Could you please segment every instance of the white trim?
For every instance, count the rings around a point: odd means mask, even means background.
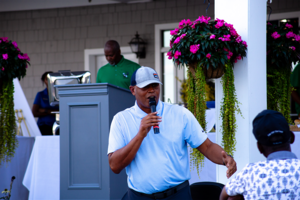
[[[95,83],[96,81],[96,74],[94,73],[96,70],[96,57],[99,56],[103,56],[104,54],[104,48],[100,48],[96,49],[85,49],[84,52],[84,70],[86,71],[90,71],[91,73],[91,81]],[[128,46],[124,47],[120,47],[121,53],[132,53],[131,48]]]
[[[162,67],[161,58],[162,38],[161,31],[163,30],[174,29],[178,27],[178,23],[169,23],[167,24],[159,24],[155,25],[155,51],[154,49],[155,55],[155,69],[158,74],[162,75]]]
[[[161,76],[159,77],[163,77],[162,70],[162,64],[161,55],[162,49],[165,50],[166,48],[167,47],[162,47],[162,36],[161,31],[170,29],[174,29],[178,27],[179,22],[177,23],[157,24],[155,26],[155,44],[154,48],[155,56],[155,71]],[[160,99],[163,100],[162,97],[162,93],[160,93]],[[161,87],[161,92],[162,90],[162,85]]]
[[[271,20],[279,20],[289,18],[298,18],[298,26],[300,26],[300,11],[295,11],[297,12],[290,12],[280,13],[272,14],[271,12],[270,19]],[[268,18],[268,13],[267,15],[267,20]]]

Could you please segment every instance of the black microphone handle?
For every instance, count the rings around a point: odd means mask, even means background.
[[[160,133],[159,132],[159,126],[153,126],[154,132],[156,134]],[[155,112],[156,112],[156,105],[151,105],[150,108],[152,113]]]

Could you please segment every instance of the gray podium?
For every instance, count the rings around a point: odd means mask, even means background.
[[[102,200],[121,199],[126,192],[127,188],[127,177],[124,169],[120,174],[114,174],[109,167],[107,155],[108,140],[110,125],[114,115],[118,112],[134,105],[135,98],[129,91],[106,83],[100,84],[65,85],[57,86],[58,90],[60,111],[60,200]]]

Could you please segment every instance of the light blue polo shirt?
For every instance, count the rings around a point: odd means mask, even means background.
[[[126,168],[126,172],[128,176],[128,187],[136,191],[148,194],[156,193],[177,185],[185,181],[190,179],[190,175],[188,155],[187,142],[193,149],[199,146],[208,138],[192,113],[184,107],[170,104],[159,101],[156,109],[158,113],[158,115],[162,117],[162,121],[159,126],[160,134],[154,134],[153,127],[144,139],[134,159]],[[118,113],[114,117],[111,124],[108,149],[108,154],[113,152],[125,146],[137,135],[141,121],[147,114],[138,107],[136,102],[134,106]]]

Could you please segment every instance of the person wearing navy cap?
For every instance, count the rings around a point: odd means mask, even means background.
[[[291,152],[291,145],[294,141],[295,137],[294,133],[290,131],[289,126],[283,115],[277,111],[269,110],[264,110],[256,116],[253,122],[253,133],[257,141],[258,150],[267,158],[267,160],[249,164],[245,167],[232,179],[224,187],[220,196],[220,200],[232,199],[233,198],[237,199],[256,200],[260,199],[285,200],[300,199],[300,161],[295,154]]]
[[[125,167],[128,178],[128,189],[126,194],[124,195],[123,200],[148,200],[152,199],[177,200],[192,200],[189,185],[190,174],[187,145],[188,143],[192,148],[196,148],[205,156],[213,162],[217,164],[225,164],[227,168],[227,177],[230,177],[236,170],[236,164],[233,158],[225,153],[225,151],[218,145],[210,141],[205,133],[192,113],[184,107],[159,101],[161,83],[157,72],[151,68],[147,67],[141,67],[132,74],[130,90],[136,99],[135,105],[127,109],[116,114],[112,120],[109,137],[108,154],[109,163],[110,167],[114,173],[120,173]],[[156,112],[151,112],[149,100],[154,98],[156,105]],[[153,127],[159,127],[159,133],[155,134]]]

